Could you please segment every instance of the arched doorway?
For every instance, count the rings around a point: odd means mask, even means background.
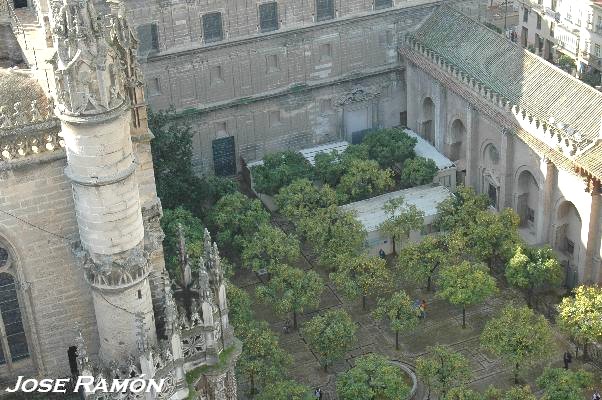
[[[499,152],[493,144],[488,144],[484,149],[482,157],[483,162],[482,173],[482,185],[481,192],[485,194],[489,197],[491,204],[494,208],[499,209],[499,198],[501,183],[499,175],[498,166],[500,157]]]
[[[533,175],[528,170],[524,170],[519,174],[517,184],[517,196],[516,211],[520,218],[520,226],[529,230],[534,231],[536,227],[536,211],[538,207],[539,192],[539,188]]]
[[[456,162],[465,158],[465,149],[464,145],[466,137],[466,129],[464,125],[460,119],[457,119],[452,122],[450,134],[448,141],[448,146],[447,150],[450,160]]]
[[[424,99],[422,106],[422,121],[420,129],[420,135],[426,140],[433,145],[435,144],[434,141],[435,136],[434,133],[434,123],[435,105],[431,98],[429,97]]]
[[[571,288],[575,286],[578,281],[578,275],[577,270],[582,251],[581,236],[582,221],[578,211],[572,202],[568,201],[563,201],[559,206],[556,215],[556,226],[554,234],[554,247],[563,257],[563,263],[566,269],[566,285]]]

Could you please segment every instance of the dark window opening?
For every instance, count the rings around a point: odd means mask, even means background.
[[[8,251],[5,249],[1,247],[0,248],[0,267],[1,267],[5,266],[8,261]]]
[[[316,0],[316,19],[318,22],[321,21],[333,19],[335,16],[334,0]]]
[[[221,13],[217,12],[203,15],[202,20],[204,39],[205,43],[209,43],[223,40],[223,36],[222,17]]]
[[[566,241],[566,252],[571,255],[573,255],[574,251],[574,242],[567,238]]]
[[[137,291],[137,295],[138,299],[142,299],[142,293],[140,289]]]
[[[138,54],[144,56],[153,51],[157,51],[159,48],[158,29],[157,24],[154,23],[137,26],[138,41],[139,40]]]
[[[527,208],[527,220],[532,223],[534,222],[535,217],[535,213],[534,209],[530,208]]]
[[[400,113],[400,126],[405,127],[407,127],[407,112],[405,111]]]
[[[497,209],[497,189],[494,185],[490,184],[488,186],[488,196],[490,200],[490,204],[495,208]]]
[[[273,31],[279,29],[278,12],[278,6],[276,2],[269,3],[261,4],[259,6],[260,28],[261,32],[266,32]]]
[[[4,325],[4,335],[2,338],[2,355],[0,363],[4,363],[9,356],[4,356],[10,354],[10,360],[14,362],[18,360],[29,356],[29,352],[17,295],[17,289],[13,276],[7,273],[0,273],[0,312]]]
[[[393,1],[391,0],[375,0],[374,4],[374,8],[377,10],[387,8],[389,8],[393,6]]]
[[[24,8],[28,7],[28,3],[27,0],[14,0],[13,5],[14,3],[14,8]]]
[[[523,13],[523,22],[528,22],[528,18],[529,12],[528,8],[525,7]]]
[[[79,376],[79,373],[77,359],[77,347],[75,346],[70,346],[67,353],[70,367],[70,371],[73,377],[74,376]]]

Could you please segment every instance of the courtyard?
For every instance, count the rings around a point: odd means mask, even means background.
[[[281,347],[293,356],[293,364],[290,371],[293,379],[312,388],[322,388],[324,400],[337,399],[335,384],[337,375],[354,366],[357,357],[373,353],[382,354],[391,360],[400,362],[414,370],[416,359],[428,353],[429,347],[438,344],[444,345],[466,357],[469,361],[472,372],[470,387],[483,393],[490,385],[503,390],[513,387],[512,370],[502,360],[489,354],[480,347],[480,335],[487,320],[494,316],[507,304],[526,304],[523,294],[509,287],[500,287],[500,292],[480,305],[469,308],[466,312],[467,327],[462,329],[462,310],[436,297],[434,293],[409,282],[400,286],[414,300],[425,300],[428,306],[426,316],[413,331],[400,334],[400,351],[395,351],[395,335],[384,322],[375,320],[371,314],[376,304],[375,298],[368,298],[366,310],[362,308],[361,301],[347,299],[340,294],[324,269],[317,266],[316,258],[309,247],[304,244],[301,256],[296,266],[304,270],[316,270],[324,280],[325,287],[321,297],[319,307],[299,316],[299,327],[316,315],[332,309],[343,309],[349,313],[358,327],[356,344],[343,359],[330,366],[326,373],[299,328],[285,333],[286,318],[276,315],[272,309],[255,300],[255,290],[266,279],[246,269],[239,270],[232,279],[233,283],[245,290],[252,298],[255,318],[268,321],[272,330],[278,334]],[[558,368],[563,367],[563,353],[568,350],[574,354],[574,345],[555,329],[555,346],[552,356],[524,369],[521,375],[521,384],[530,385],[534,393],[539,394],[535,381],[547,366]],[[571,369],[583,368],[595,374],[596,388],[600,383],[601,372],[594,364],[573,358]],[[418,387],[413,399],[422,400],[427,398],[427,391],[418,378]],[[272,223],[286,230],[291,228],[286,220],[274,214]],[[243,382],[240,395],[247,396]],[[390,256],[386,260],[390,264],[396,261]],[[433,393],[430,398],[438,398]]]

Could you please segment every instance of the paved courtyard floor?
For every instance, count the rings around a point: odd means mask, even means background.
[[[511,387],[513,383],[511,371],[502,361],[484,352],[479,345],[479,338],[486,321],[510,302],[524,302],[520,294],[510,289],[503,289],[497,296],[478,306],[467,309],[467,327],[463,330],[461,310],[425,291],[409,284],[402,288],[414,299],[426,299],[428,306],[426,317],[414,331],[400,335],[400,351],[395,351],[395,335],[384,323],[374,320],[370,314],[375,305],[375,299],[368,299],[366,312],[362,309],[361,301],[349,301],[339,294],[328,278],[328,272],[314,266],[308,249],[303,250],[304,255],[297,266],[304,269],[314,269],[325,279],[325,287],[318,309],[299,316],[299,326],[316,315],[329,309],[340,308],[347,310],[358,325],[357,343],[344,359],[330,367],[327,373],[321,367],[318,360],[299,331],[283,334],[283,328],[286,318],[274,315],[270,307],[254,301],[255,318],[267,320],[274,331],[279,334],[281,346],[291,354],[294,360],[291,372],[295,379],[312,387],[321,387],[327,400],[336,399],[335,388],[336,375],[350,368],[358,356],[377,352],[413,368],[416,358],[428,352],[428,347],[437,344],[446,345],[467,357],[473,370],[470,386],[478,390],[484,390],[491,385],[501,388]],[[526,368],[521,377],[535,389],[533,383],[547,365],[562,367],[562,355],[567,348],[574,354],[574,348],[558,333],[553,357],[534,366]],[[233,279],[235,284],[246,289],[254,300],[255,288],[261,283],[255,274],[249,271],[241,271]],[[575,359],[570,368],[582,367],[594,371],[600,383],[600,372],[590,364],[584,365]],[[424,388],[420,384],[414,400],[426,399]]]

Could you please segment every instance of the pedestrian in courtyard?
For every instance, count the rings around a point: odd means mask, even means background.
[[[379,251],[379,256],[381,259],[385,259],[386,254],[384,250],[381,248]]]
[[[421,318],[424,319],[426,318],[426,314],[427,304],[425,300],[426,299],[422,299],[420,306],[420,310]]]
[[[601,400],[601,398],[600,394],[598,390],[595,390],[597,391],[593,394],[592,399],[593,400]]]
[[[567,350],[564,354],[563,356],[564,368],[568,370],[569,369],[569,365],[572,361],[572,357],[571,353]]]
[[[286,319],[283,328],[283,333],[287,334],[290,333],[291,323],[292,322],[288,319]]]
[[[314,397],[317,399],[321,400],[322,398],[322,392],[321,387],[320,389],[319,387],[315,389],[314,393]]]

